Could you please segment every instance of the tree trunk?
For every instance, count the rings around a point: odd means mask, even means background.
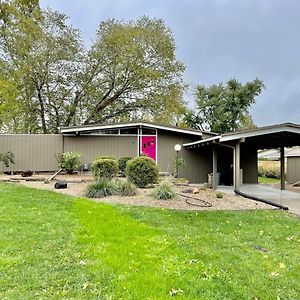
[[[45,109],[44,104],[41,93],[41,88],[37,88],[37,93],[40,106],[40,114],[42,125],[42,129],[44,134],[48,133],[47,132],[46,122],[45,119]]]

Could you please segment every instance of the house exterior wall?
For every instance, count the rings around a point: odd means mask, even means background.
[[[137,156],[138,147],[137,140],[137,136],[95,136],[83,136],[64,136],[64,152],[74,151],[80,153],[82,156],[82,163],[90,163],[96,158],[100,156],[112,156],[118,159],[118,158],[126,156],[133,157]]]
[[[205,151],[190,150],[183,147],[179,153],[179,157],[183,158],[186,162],[186,167],[179,168],[179,176],[188,179],[192,183],[196,183],[203,182],[207,181],[207,175],[208,173],[207,168],[211,169],[210,162],[211,164],[211,154]],[[158,145],[158,165],[161,172],[166,172],[173,173],[173,164],[176,154],[174,147],[177,143],[181,145],[185,143],[191,142],[199,139],[199,138],[186,135],[182,134],[172,133],[162,131],[158,131],[158,137],[157,141]]]
[[[240,166],[242,170],[243,168],[243,183],[250,184],[257,184],[258,182],[258,165],[257,150],[256,148],[252,148],[245,144],[246,145],[241,145],[241,159]]]
[[[62,135],[58,134],[57,135],[53,134],[13,134],[11,135],[0,135],[0,153],[11,151],[15,156],[15,164],[8,170],[17,171],[25,170],[40,171],[52,171],[57,170],[58,164],[55,155],[62,152]]]
[[[296,157],[288,157],[287,160],[287,181],[290,185],[291,184],[295,183],[300,180],[300,157],[298,156],[294,156]]]

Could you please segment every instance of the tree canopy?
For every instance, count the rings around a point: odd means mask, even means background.
[[[196,86],[195,97],[196,107],[194,111],[191,110],[185,117],[185,122],[189,127],[221,133],[234,131],[238,129],[255,127],[249,112],[250,107],[255,103],[256,98],[262,91],[265,87],[262,81],[258,79],[243,84],[235,79],[231,79],[225,84],[214,84],[208,87],[201,85]]]
[[[38,0],[9,0],[0,3],[0,107],[0,120],[3,132],[55,133],[59,131],[59,127],[64,126],[111,121],[130,120],[140,118],[168,123],[175,122],[178,115],[185,113],[185,104],[182,99],[184,87],[182,78],[185,66],[176,59],[174,38],[170,30],[161,19],[151,19],[145,16],[133,21],[106,20],[100,24],[95,41],[88,50],[83,45],[79,31],[66,23],[67,16],[56,11],[40,9]]]

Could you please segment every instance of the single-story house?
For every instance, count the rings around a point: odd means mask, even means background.
[[[173,173],[173,163],[176,153],[173,146],[180,144],[182,148],[178,155],[186,161],[186,168],[180,168],[179,175],[187,179],[192,183],[203,183],[208,181],[208,174],[213,173],[213,185],[216,189],[218,172],[220,176],[220,184],[233,185],[238,190],[241,183],[257,183],[257,153],[259,149],[281,148],[281,164],[284,171],[284,147],[300,146],[300,125],[287,123],[231,133],[219,135],[215,133],[173,126],[136,121],[132,122],[108,124],[98,124],[60,128],[60,134],[0,134],[0,152],[13,151],[16,162],[12,170],[56,171],[58,167],[55,155],[70,151],[81,153],[83,162],[89,164],[98,156],[110,155],[119,158],[125,156],[136,156],[144,154],[155,160],[161,172]],[[284,188],[284,179],[281,186]]]

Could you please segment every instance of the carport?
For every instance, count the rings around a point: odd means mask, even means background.
[[[188,149],[200,147],[207,147],[212,149],[213,189],[217,189],[218,157],[220,154],[222,159],[222,151],[219,149],[231,149],[232,153],[233,169],[233,185],[235,191],[240,191],[241,183],[241,157],[243,157],[243,173],[247,175],[248,183],[256,184],[258,175],[257,166],[257,151],[261,149],[272,149],[276,148],[280,149],[281,190],[285,190],[285,163],[284,156],[285,154],[284,147],[300,146],[300,124],[286,123],[270,126],[262,127],[254,129],[219,135],[206,139],[182,145]],[[253,158],[254,151],[256,156],[255,161]]]

